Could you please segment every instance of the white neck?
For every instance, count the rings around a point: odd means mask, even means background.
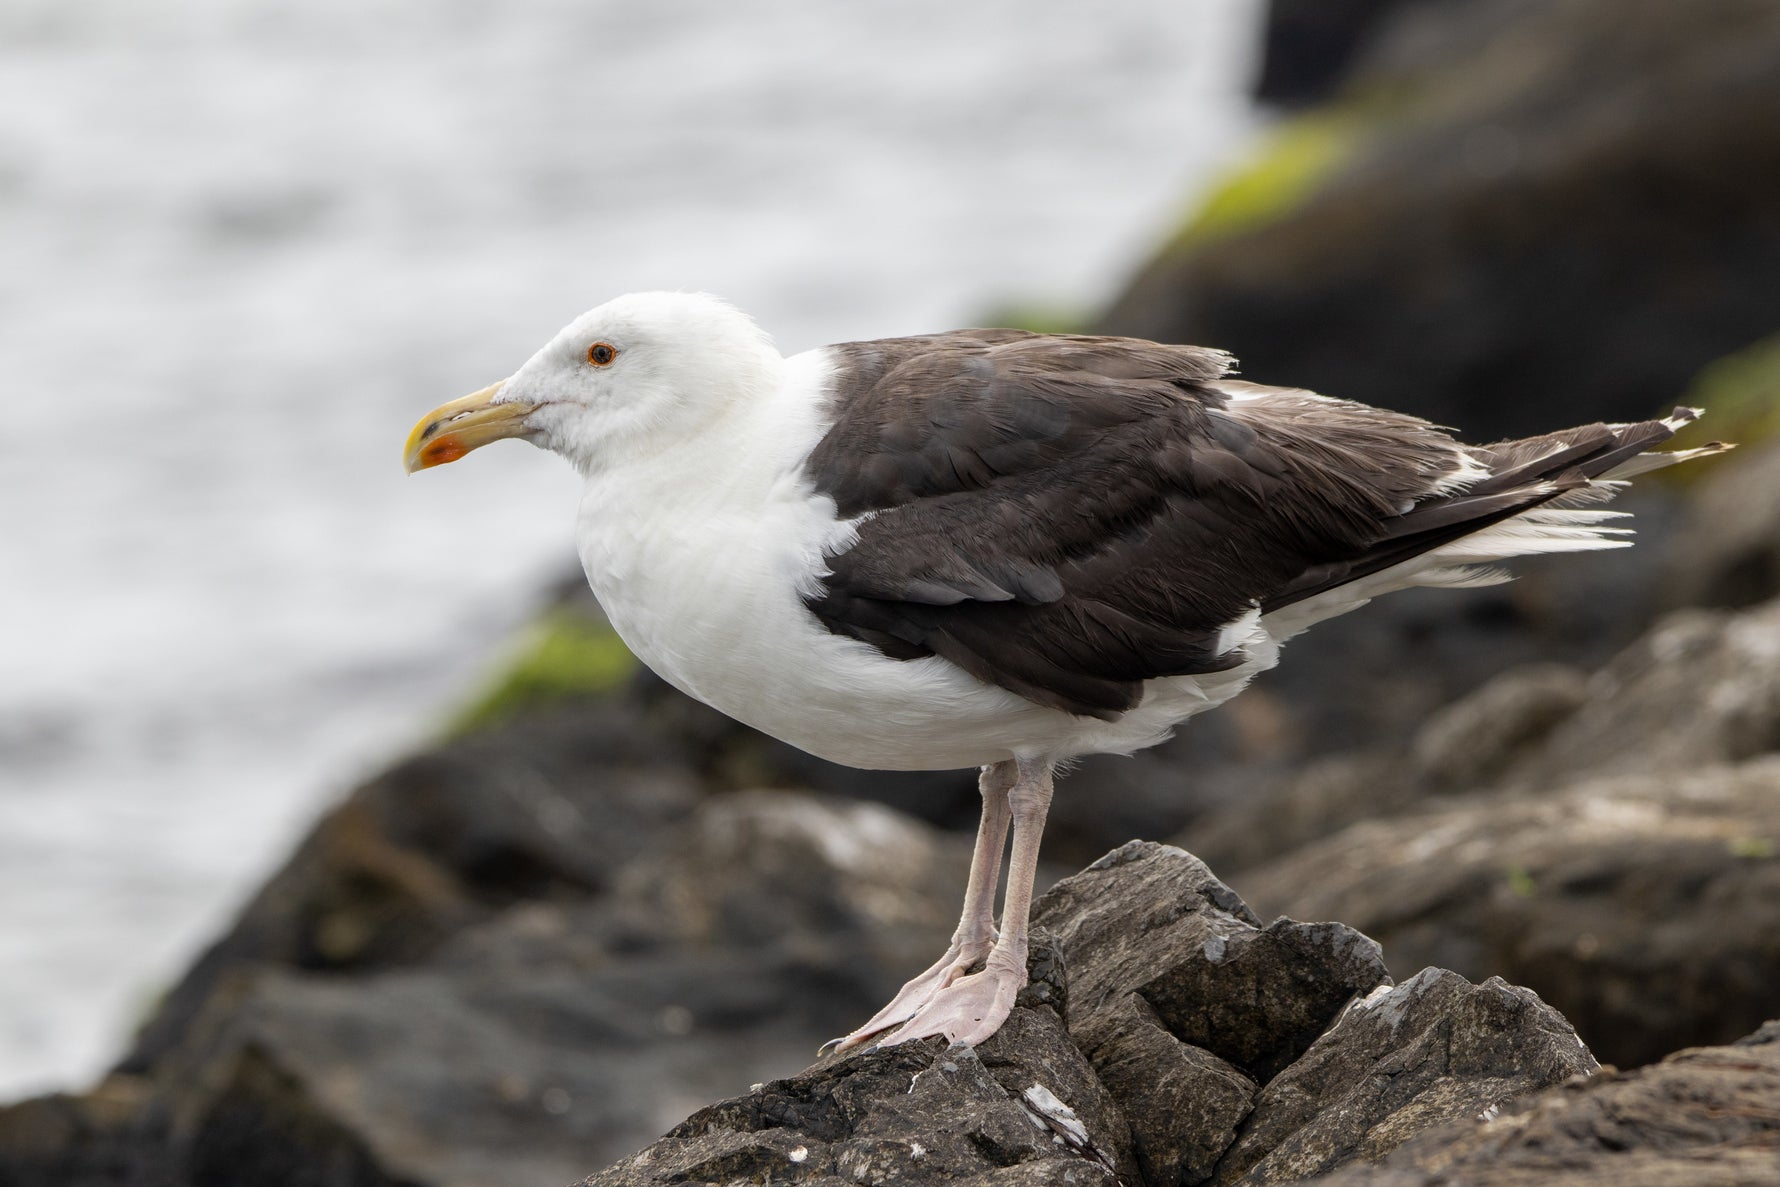
[[[747,625],[758,616],[803,613],[795,596],[823,570],[823,554],[854,529],[835,523],[833,500],[813,493],[801,465],[821,437],[831,368],[827,351],[812,351],[782,361],[777,385],[757,398],[737,400],[680,437],[656,436],[653,451],[603,453],[587,469],[576,534],[590,585],[625,642],[664,677],[704,700],[720,696],[710,688],[717,667],[727,671],[757,635]]]

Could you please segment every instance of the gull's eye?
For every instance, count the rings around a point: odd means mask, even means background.
[[[595,343],[588,348],[587,355],[588,362],[592,365],[602,367],[610,365],[615,359],[618,352],[616,348],[609,343],[601,341]]]

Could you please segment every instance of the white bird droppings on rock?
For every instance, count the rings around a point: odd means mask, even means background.
[[[1087,1145],[1089,1140],[1087,1130],[1073,1109],[1042,1085],[1035,1084],[1024,1091],[1023,1096],[1028,1105],[1042,1120],[1044,1124],[1078,1146]]]

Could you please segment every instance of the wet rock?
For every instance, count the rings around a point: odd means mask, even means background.
[[[1683,1050],[1655,1065],[1624,1073],[1611,1070],[1533,1095],[1508,1108],[1486,1110],[1476,1119],[1434,1131],[1402,1147],[1377,1166],[1352,1167],[1316,1181],[1335,1187],[1433,1187],[1459,1183],[1484,1187],[1540,1187],[1558,1181],[1583,1187],[1747,1187],[1774,1182],[1780,1171],[1780,1026],[1773,1024],[1729,1046]]]
[[[1348,919],[1382,942],[1396,969],[1407,972],[1432,963],[1478,979],[1495,973],[1531,987],[1565,1015],[1600,1057],[1623,1066],[1648,1062],[1683,1046],[1727,1041],[1780,1012],[1780,760],[1770,756],[1735,765],[1577,781],[1514,798],[1487,794],[1462,798],[1436,810],[1358,824],[1246,874],[1240,882],[1257,903],[1287,913]]]

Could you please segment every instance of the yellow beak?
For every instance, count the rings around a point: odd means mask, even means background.
[[[526,432],[524,421],[538,405],[519,401],[492,402],[505,384],[504,380],[472,394],[439,406],[421,418],[407,439],[404,457],[405,467],[408,473],[455,461],[473,450],[498,439],[521,436]]]

